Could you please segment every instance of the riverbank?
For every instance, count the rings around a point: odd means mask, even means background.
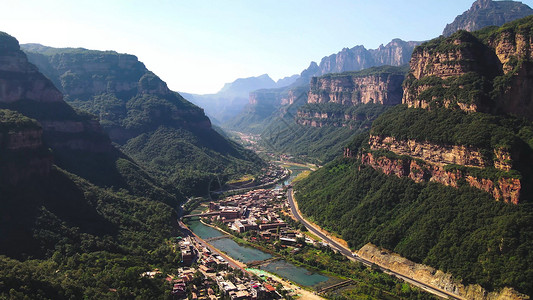
[[[299,299],[307,299],[314,300],[327,299],[322,297],[321,297],[313,292],[304,289],[272,273],[262,270],[257,269],[247,268],[247,272],[248,271],[258,276],[264,275],[270,277],[274,280],[282,284],[285,289],[293,290],[296,295]]]

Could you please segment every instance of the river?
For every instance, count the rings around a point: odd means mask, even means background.
[[[276,260],[260,266],[262,270],[273,273],[296,283],[302,286],[317,288],[339,282],[339,278],[329,277],[295,265],[284,260]],[[253,261],[260,261],[268,259],[272,257],[272,255],[251,247],[239,245],[230,238],[223,238],[209,242],[215,247],[224,252],[229,256],[241,262],[246,263]],[[187,222],[190,229],[201,238],[206,239],[225,235],[223,232],[203,224],[197,219],[193,218]],[[280,188],[291,183],[296,176],[308,168],[296,166],[292,166],[288,169],[292,170],[291,176],[281,184],[279,184],[274,188]]]
[[[337,278],[333,278],[319,274],[301,267],[296,266],[284,260],[277,260],[260,266],[261,269],[275,274],[292,281],[300,285],[317,288],[326,285],[333,284],[339,281]],[[229,256],[244,263],[269,259],[272,255],[251,247],[239,245],[229,237],[208,242],[215,247],[224,252]],[[225,235],[225,234],[211,227],[205,225],[197,219],[192,219],[186,223],[192,231],[203,239],[207,239]]]

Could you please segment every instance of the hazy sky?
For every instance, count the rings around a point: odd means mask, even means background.
[[[367,48],[375,48],[395,38],[407,40],[426,40],[440,35],[445,25],[471,6],[473,0],[322,0],[210,0],[154,0],[150,1],[132,0],[48,0],[44,1],[14,0],[1,0],[0,29],[16,37],[20,43],[36,43],[56,47],[81,47],[100,50],[113,50],[136,55],[148,68],[166,81],[172,90],[196,93],[215,93],[226,83],[242,77],[256,76],[267,73],[275,80],[294,74],[298,74],[313,61],[319,62],[322,57],[338,52],[343,48],[362,44]],[[526,0],[522,3],[533,7],[533,0]]]

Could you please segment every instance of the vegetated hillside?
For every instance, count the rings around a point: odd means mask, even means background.
[[[295,160],[320,164],[328,162],[341,155],[344,147],[359,133],[368,131],[373,121],[389,107],[378,104],[362,104],[354,106],[347,106],[335,103],[315,103],[304,105],[298,108],[297,115],[286,114],[284,119],[277,122],[272,122],[261,135],[261,145],[270,152],[288,154],[293,156]]]
[[[530,48],[533,17],[528,17],[497,28],[493,27],[472,33],[460,31],[447,38],[442,37],[423,44],[413,52],[408,77],[404,83],[403,105],[392,108],[375,120],[369,134],[358,136],[345,150],[345,158],[331,163],[297,184],[297,197],[302,211],[323,226],[342,235],[353,247],[358,248],[369,242],[394,251],[410,259],[451,273],[466,284],[478,283],[491,292],[508,286],[528,295],[533,294],[533,242],[533,209],[530,189],[533,184],[533,124],[531,120],[531,84],[528,73],[532,60]]]
[[[435,183],[417,183],[406,177],[389,176],[368,166],[361,164],[354,159],[339,159],[328,164],[296,184],[297,198],[301,211],[327,230],[338,233],[353,247],[357,249],[369,242],[394,251],[416,262],[423,263],[452,274],[466,284],[477,283],[489,290],[510,286],[521,292],[532,294],[533,273],[531,269],[533,262],[532,248],[533,222],[533,210],[530,204],[512,205],[495,201],[489,194],[463,184],[459,189]]]
[[[312,77],[321,76],[327,74],[362,70],[377,66],[389,65],[394,66],[401,66],[407,64],[413,50],[421,42],[408,41],[408,42],[398,39],[394,39],[386,45],[382,45],[376,49],[367,50],[364,46],[356,46],[350,49],[346,47],[339,52],[323,58],[319,64],[311,62],[308,68],[302,71],[298,79],[293,83],[285,88],[257,90],[251,93],[249,103],[240,114],[224,123],[223,126],[230,129],[253,133],[260,133],[268,126],[269,122],[277,119],[272,115],[279,115],[279,110],[287,110],[286,105],[304,104],[296,100],[302,97],[307,98],[307,94]]]
[[[331,160],[342,153],[342,149],[356,134],[369,129],[373,120],[386,110],[386,106],[391,106],[401,103],[403,93],[402,84],[408,69],[408,65],[400,67],[388,66],[374,67],[360,71],[352,72],[334,73],[312,78],[306,104],[299,106],[292,104],[283,117],[271,122],[261,134],[261,144],[266,147],[269,151],[290,154],[300,160],[313,162],[321,164]]]
[[[443,36],[449,36],[459,30],[476,31],[488,26],[500,26],[504,24],[533,14],[533,9],[521,2],[515,1],[504,1],[478,0],[472,4],[471,8],[455,18],[455,19],[451,24],[447,24],[443,32]]]
[[[166,189],[131,159],[112,146],[109,137],[101,128],[99,123],[94,117],[84,112],[77,111],[63,101],[63,96],[51,82],[37,70],[35,66],[29,63],[25,54],[21,51],[17,40],[4,32],[0,36],[2,43],[0,50],[2,61],[0,65],[0,108],[8,109],[22,113],[26,116],[37,120],[42,128],[42,134],[45,144],[54,151],[54,162],[60,167],[103,187],[123,188],[137,195],[149,195],[166,202],[175,204],[183,196],[176,188]]]
[[[244,108],[240,114],[224,123],[222,127],[227,128],[232,130],[256,134],[260,134],[266,129],[269,124],[277,122],[287,111],[295,111],[297,107],[303,105],[307,100],[307,96],[308,86],[297,87],[289,86],[284,88],[272,89],[264,89],[255,91],[250,93],[249,103]]]
[[[153,279],[141,277],[141,273],[158,268],[164,272],[174,272],[180,257],[175,252],[170,237],[175,234],[175,212],[169,204],[175,207],[177,199],[161,187],[142,169],[112,146],[108,137],[100,130],[98,121],[76,111],[63,101],[61,93],[33,65],[29,64],[16,39],[4,33],[0,34],[0,168],[0,298],[13,299],[64,299],[141,298],[150,299],[166,297],[170,288],[162,278]],[[62,167],[69,168],[81,176],[65,171]],[[93,179],[107,189],[90,183]]]
[[[234,176],[257,172],[263,163],[255,154],[230,141],[214,131],[209,120],[200,108],[186,100],[177,93],[170,91],[164,82],[149,70],[133,55],[121,54],[111,51],[98,51],[70,48],[58,49],[32,44],[24,46],[30,60],[45,71],[46,76],[59,83],[67,101],[74,106],[98,116],[103,128],[110,136],[112,141],[118,143],[125,152],[148,168],[158,179],[169,185],[177,187],[186,194],[206,194],[210,188],[217,188],[209,184],[218,176],[223,181]]]

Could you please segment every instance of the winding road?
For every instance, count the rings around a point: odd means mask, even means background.
[[[369,266],[373,265],[376,266],[384,272],[390,275],[393,275],[405,281],[440,297],[450,299],[458,299],[463,300],[463,298],[438,288],[429,285],[386,268],[374,264],[370,261],[358,256],[350,250],[329,237],[321,231],[316,228],[309,222],[303,218],[298,209],[293,197],[293,191],[291,187],[287,192],[287,196],[292,215],[306,227],[311,232],[319,237],[333,248],[352,260],[357,261]]]

